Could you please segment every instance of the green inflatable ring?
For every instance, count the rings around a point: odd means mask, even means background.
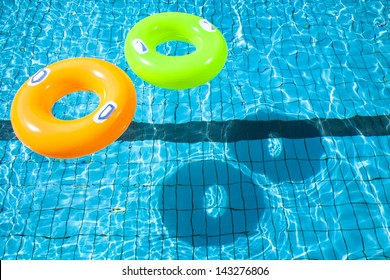
[[[186,89],[195,87],[203,84],[211,80],[218,74],[225,64],[227,57],[227,44],[221,32],[213,25],[206,20],[197,16],[189,14],[176,12],[168,12],[153,15],[143,19],[134,26],[128,34],[125,43],[125,57],[131,69],[141,78],[151,84],[161,87],[171,89]],[[183,56],[166,56],[156,51],[156,47],[160,44],[169,41],[181,41],[193,44],[196,48],[194,52]]]

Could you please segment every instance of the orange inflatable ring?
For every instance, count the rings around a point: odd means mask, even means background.
[[[34,151],[45,156],[57,158],[73,158],[87,155],[102,149],[117,139],[128,127],[134,115],[136,106],[136,96],[134,87],[132,82],[126,73],[116,66],[108,62],[92,58],[76,58],[60,61],[40,70],[21,86],[14,99],[11,108],[11,123],[17,137],[27,146]],[[56,101],[65,95],[79,91],[91,91],[98,95],[100,101],[99,105],[90,115],[74,120],[61,120],[54,117],[52,113],[52,108]]]

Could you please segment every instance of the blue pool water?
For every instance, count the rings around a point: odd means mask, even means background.
[[[390,2],[367,0],[246,1],[240,0],[205,1],[80,1],[0,0],[0,259],[390,259]],[[47,65],[71,57],[96,57],[116,64],[132,78],[137,92],[137,110],[132,124],[120,139],[101,151],[82,158],[67,160],[46,158],[31,151],[15,138],[9,121],[12,99],[22,84],[38,70]],[[144,82],[133,73],[125,61],[123,50],[125,37],[133,25],[146,16],[166,11],[188,12],[208,19],[223,33],[229,48],[228,61],[219,75],[210,82],[194,89],[177,91],[159,88]],[[65,97],[54,106],[53,113],[57,118],[68,119],[84,116],[96,108],[99,101],[92,93],[80,92]],[[189,44],[168,43],[159,47],[159,51],[171,55],[181,55],[194,51]]]

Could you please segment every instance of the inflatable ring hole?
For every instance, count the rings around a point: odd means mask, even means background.
[[[77,92],[73,92],[63,97],[56,101],[57,102],[53,105],[52,112],[54,117],[61,120],[73,120],[81,118],[86,116],[93,112],[99,105],[100,99],[95,93],[87,91],[79,91]]]
[[[188,42],[180,41],[169,41],[160,44],[156,47],[156,51],[161,54],[168,56],[183,56],[188,55],[192,53],[196,50],[196,47],[192,44]]]

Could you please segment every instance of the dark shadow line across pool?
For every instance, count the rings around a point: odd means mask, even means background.
[[[291,120],[287,121],[277,120],[260,121],[244,120],[233,120],[221,122],[214,121],[206,122],[191,122],[179,124],[157,124],[133,122],[118,140],[124,141],[161,140],[169,142],[189,143],[204,142],[234,142],[246,140],[266,139],[270,137],[270,133],[278,133],[280,138],[297,139],[311,138],[325,136],[381,136],[390,135],[390,115],[381,115],[379,116],[356,116],[346,119],[326,119],[320,118],[304,120]],[[0,140],[12,140],[16,138],[9,120],[2,120],[0,123]]]

